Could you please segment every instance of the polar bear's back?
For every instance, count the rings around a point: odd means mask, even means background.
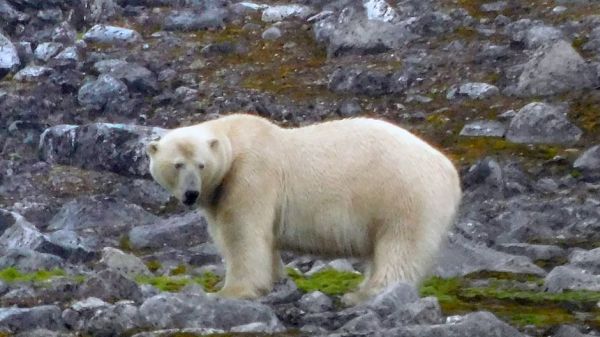
[[[372,119],[358,118],[323,123],[301,128],[284,130],[281,135],[285,177],[284,182],[287,209],[285,219],[288,224],[281,233],[286,246],[293,246],[295,242],[302,242],[300,249],[305,249],[313,241],[315,253],[325,253],[319,249],[332,250],[337,247],[345,251],[333,252],[342,255],[368,255],[372,248],[364,238],[374,235],[378,227],[392,225],[405,226],[399,230],[416,231],[424,230],[439,234],[432,236],[437,238],[450,223],[460,200],[460,190],[458,176],[453,165],[445,156],[425,142],[403,129],[386,122]],[[337,240],[324,240],[333,234],[337,235]]]

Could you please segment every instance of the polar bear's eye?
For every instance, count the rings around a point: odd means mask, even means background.
[[[201,170],[204,169],[205,165],[203,163],[199,163],[201,164],[198,164],[198,168]]]
[[[176,169],[180,169],[183,168],[184,164],[182,163],[175,163],[174,165]]]

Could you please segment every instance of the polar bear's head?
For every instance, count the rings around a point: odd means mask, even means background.
[[[160,140],[150,142],[147,146],[146,151],[150,159],[150,172],[153,178],[179,200],[186,205],[193,206],[201,204],[207,200],[201,200],[208,195],[215,186],[215,182],[223,177],[223,149],[224,145],[222,140],[210,133],[191,127],[173,129]]]

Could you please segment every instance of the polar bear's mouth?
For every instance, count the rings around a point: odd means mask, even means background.
[[[189,206],[193,206],[197,201],[199,196],[199,192],[194,190],[189,190],[184,193],[184,195],[182,201],[185,205]]]

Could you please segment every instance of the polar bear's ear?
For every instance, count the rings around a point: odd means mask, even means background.
[[[156,141],[152,141],[147,145],[146,150],[147,154],[152,156],[153,155],[158,151],[158,142]]]
[[[209,147],[213,150],[217,148],[219,144],[219,143],[218,139],[211,139],[207,142],[209,143]]]

